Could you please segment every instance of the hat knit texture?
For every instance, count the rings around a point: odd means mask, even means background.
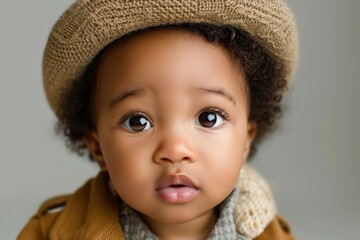
[[[94,57],[107,45],[122,36],[132,31],[154,26],[189,22],[196,23],[210,23],[218,25],[228,24],[247,32],[269,52],[286,71],[286,81],[291,80],[297,60],[298,50],[298,41],[294,17],[283,0],[155,0],[78,0],[69,7],[56,23],[51,32],[44,52],[43,63],[43,78],[46,95],[52,110],[58,115],[65,94],[74,81],[78,80]]]

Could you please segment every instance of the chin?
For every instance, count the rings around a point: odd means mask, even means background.
[[[212,209],[209,210],[204,212],[197,212],[192,209],[187,209],[177,208],[179,209],[168,211],[161,211],[157,212],[156,216],[152,217],[155,220],[164,224],[183,224],[197,219],[205,214],[210,214]]]

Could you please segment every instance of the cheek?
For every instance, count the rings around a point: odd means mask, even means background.
[[[111,180],[118,193],[121,197],[132,195],[138,195],[137,191],[144,191],[149,189],[149,181],[151,184],[152,180],[150,175],[151,161],[149,161],[151,151],[149,146],[145,144],[134,143],[129,139],[124,140],[124,138],[115,135],[108,137],[102,149],[105,160]]]
[[[207,145],[203,152],[205,154],[210,158],[219,163],[228,161],[233,162],[232,160],[236,159],[241,162],[243,157],[243,154],[246,148],[247,136],[246,127],[244,123],[243,125],[237,128],[231,127],[217,135],[209,136],[204,137],[210,139],[203,139],[203,143],[207,142]],[[217,161],[221,159],[223,161]]]
[[[231,191],[236,183],[237,182],[241,167],[245,160],[243,158],[243,154],[245,150],[246,134],[244,131],[245,128],[241,128],[241,130],[236,131],[232,130],[227,132],[215,141],[211,142],[210,146],[208,146],[207,150],[203,151],[203,155],[206,160],[206,166],[203,167],[208,169],[208,175],[213,177],[208,178],[211,183],[214,187],[213,189],[218,189],[221,191]]]

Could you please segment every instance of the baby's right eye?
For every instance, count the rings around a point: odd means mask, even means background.
[[[148,119],[143,115],[139,114],[137,115],[133,115],[126,117],[124,121],[122,122],[122,126],[131,132],[138,132],[145,131],[151,128],[152,126],[152,125]]]

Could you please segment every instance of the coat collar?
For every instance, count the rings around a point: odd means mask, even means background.
[[[97,177],[89,181],[81,188],[70,197],[61,215],[50,233],[51,239],[72,240],[91,240],[95,239],[108,240],[124,240],[118,217],[117,204],[107,187],[108,180],[108,176],[105,172],[100,172]]]

